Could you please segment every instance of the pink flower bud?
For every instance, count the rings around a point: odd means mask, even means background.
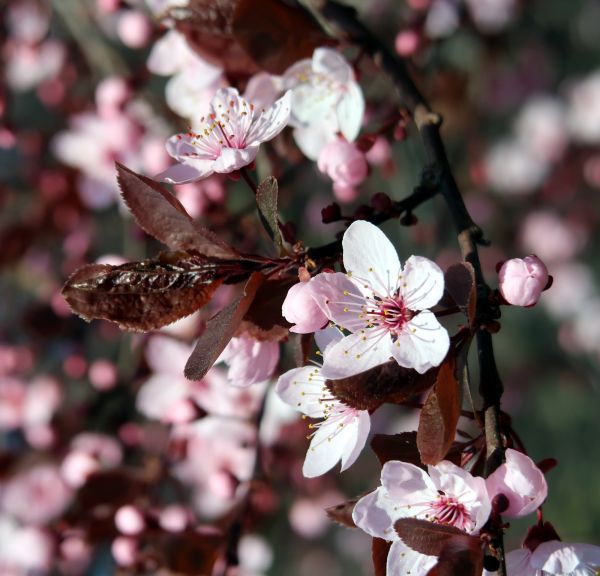
[[[282,306],[282,315],[291,323],[295,325],[290,328],[290,332],[301,333],[312,333],[322,328],[327,322],[327,318],[322,311],[313,297],[310,282],[300,282],[290,288]]]
[[[327,144],[321,151],[319,155],[317,164],[320,171],[329,176],[333,182],[334,191],[339,200],[348,201],[353,200],[356,195],[354,191],[355,186],[359,185],[367,176],[368,168],[364,153],[363,153],[353,144],[341,139],[337,139]]]
[[[141,512],[136,506],[130,505],[125,505],[118,509],[115,515],[115,524],[117,528],[122,534],[134,536],[140,533],[144,530],[146,525],[143,514]]]
[[[541,293],[545,288],[548,282],[548,272],[546,266],[540,259],[532,255],[521,259],[512,259],[505,262],[502,266],[499,272],[499,286],[501,294],[508,303],[520,306],[532,306],[536,304],[539,298]]]

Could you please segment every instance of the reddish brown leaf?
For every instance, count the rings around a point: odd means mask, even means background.
[[[355,528],[356,526],[353,520],[352,515],[355,506],[359,498],[355,498],[334,506],[330,507],[325,510],[329,519],[343,526],[351,528]]]
[[[421,457],[423,464],[434,465],[444,458],[453,443],[461,408],[461,401],[460,386],[455,374],[456,360],[451,354],[440,367],[434,389],[430,393],[421,411],[417,435],[417,444]]]
[[[475,319],[476,305],[476,286],[474,270],[471,264],[467,262],[462,262],[451,265],[447,270],[445,274],[445,289],[446,291],[469,320],[469,324],[473,324]]]
[[[309,12],[299,5],[292,5],[276,0],[238,0],[234,13],[232,23],[234,37],[258,65],[270,73],[281,74],[294,63],[304,58],[310,58],[315,48],[327,44],[331,44],[331,39],[326,36]]]
[[[243,294],[227,307],[219,312],[208,321],[204,331],[198,340],[194,349],[186,364],[184,374],[189,380],[199,380],[207,373],[234,335],[242,319],[248,310],[264,277],[259,273],[253,273],[245,286]]]
[[[208,302],[216,289],[229,272],[223,274],[219,269],[219,265],[203,257],[182,253],[165,253],[155,260],[149,260],[116,266],[97,264],[86,265],[76,271],[68,280],[63,288],[62,293],[74,312],[86,320],[103,319],[117,323],[123,330],[140,331],[150,331],[161,327],[194,312]]]
[[[464,534],[449,539],[444,545],[439,555],[437,564],[428,572],[428,576],[481,576],[483,569],[483,560],[484,556],[482,543],[478,538]]]
[[[346,378],[328,381],[327,385],[334,395],[348,405],[361,410],[373,410],[385,403],[401,404],[424,392],[435,383],[438,369],[434,368],[421,375],[414,370],[400,367],[396,361],[392,360],[386,363],[356,375]]]
[[[252,326],[245,325],[246,331],[250,330],[255,338],[262,340],[270,339],[279,340],[288,335],[288,330],[291,325],[282,315],[282,304],[291,286],[295,284],[296,280],[292,278],[286,278],[279,280],[266,280],[258,289],[256,295],[244,317],[245,324],[249,322]]]
[[[374,568],[374,576],[386,576],[387,557],[391,546],[391,542],[378,538],[372,538],[372,557]]]
[[[239,257],[239,253],[212,232],[194,221],[174,195],[154,180],[136,173],[121,164],[117,163],[118,180],[122,195],[126,203],[140,227],[173,250],[195,250],[204,255],[209,257],[226,259]]]
[[[418,466],[422,466],[419,453],[416,442],[417,432],[405,432],[400,434],[392,435],[376,434],[371,441],[371,446],[378,458],[382,466],[387,462],[393,460],[397,460],[410,463]]]
[[[464,538],[468,541],[473,540],[480,546],[479,538],[467,535],[465,532],[454,527],[414,518],[403,518],[395,522],[394,527],[396,532],[405,544],[414,550],[423,554],[434,556],[439,556],[449,541],[459,538]]]
[[[263,226],[277,247],[280,255],[283,247],[283,240],[279,226],[278,211],[277,205],[278,199],[278,182],[274,177],[270,176],[264,180],[258,185],[256,195],[256,200],[259,213]]]

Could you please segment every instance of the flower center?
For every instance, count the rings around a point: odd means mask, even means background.
[[[430,517],[429,520],[435,523],[449,525],[464,531],[470,531],[473,524],[469,513],[465,506],[455,498],[441,493],[436,501],[430,503],[430,508],[427,512]]]
[[[381,301],[378,308],[370,313],[373,318],[373,323],[376,323],[384,327],[395,335],[398,335],[402,330],[404,326],[410,319],[411,315],[410,311],[406,308],[402,299],[400,296],[386,298]]]

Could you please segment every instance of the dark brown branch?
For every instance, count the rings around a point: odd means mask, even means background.
[[[478,254],[477,244],[482,242],[482,232],[472,219],[466,207],[451,170],[440,133],[442,118],[432,110],[427,101],[415,85],[404,61],[397,57],[370,32],[358,19],[354,9],[329,0],[324,5],[321,11],[325,18],[339,27],[348,40],[360,46],[392,79],[398,91],[402,104],[412,116],[420,133],[429,163],[438,173],[440,191],[447,205],[454,223],[463,259],[471,263],[475,271],[478,295],[477,304],[477,344],[480,369],[480,392],[483,399],[486,439],[486,474],[491,473],[504,459],[504,446],[500,423],[500,400],[503,389],[496,365],[490,333],[483,328],[487,321],[498,317],[499,313],[496,307],[490,303],[489,295],[490,289],[484,279]],[[492,544],[500,561],[499,576],[506,575],[502,536],[498,533],[498,538]]]

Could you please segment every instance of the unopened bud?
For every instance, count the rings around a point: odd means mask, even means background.
[[[509,304],[527,307],[535,305],[539,298],[542,291],[546,288],[548,281],[548,271],[545,265],[540,259],[533,255],[520,259],[512,259],[505,262],[502,266],[499,272],[499,288],[503,297]]]

